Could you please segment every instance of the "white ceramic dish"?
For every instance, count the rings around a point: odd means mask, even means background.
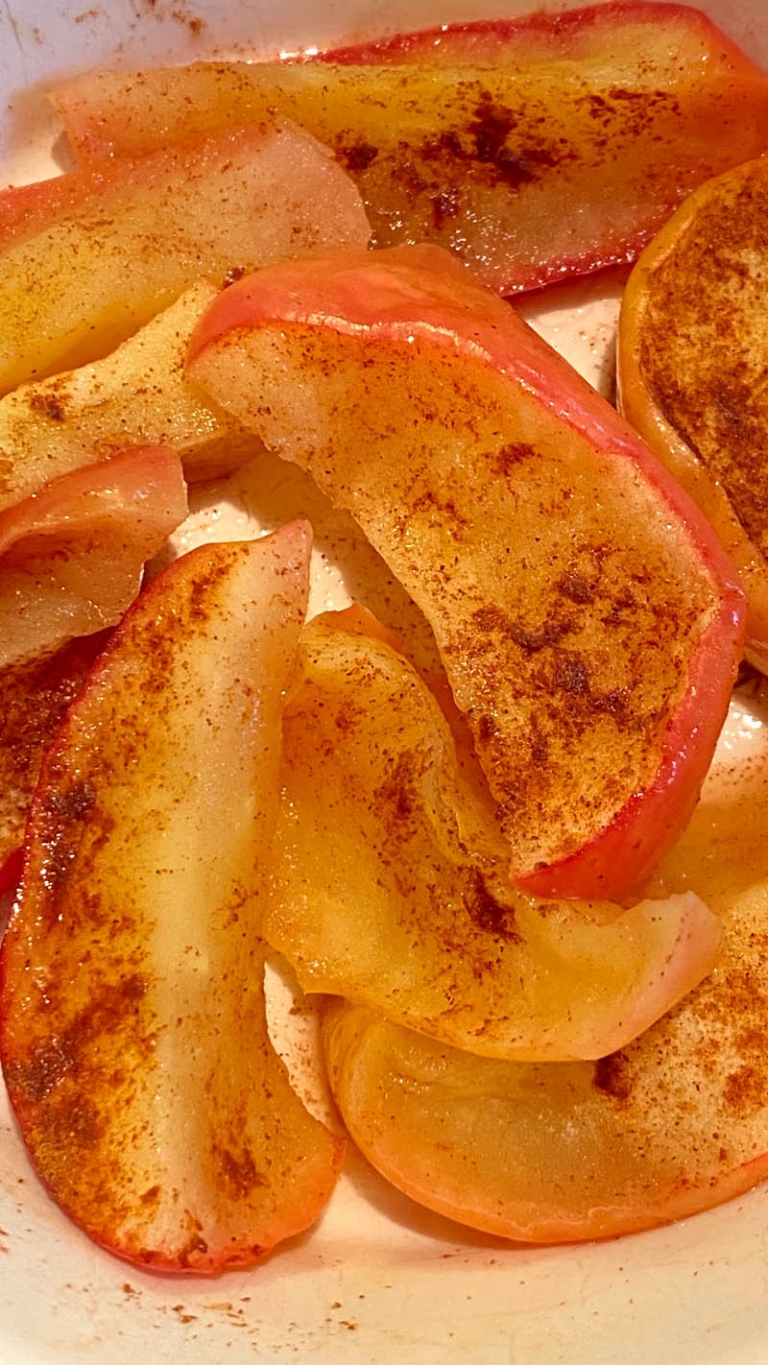
[[[355,1155],[319,1227],[252,1271],[200,1282],[143,1275],[100,1252],[73,1228],[45,1196],[27,1162],[3,1095],[0,1099],[0,1359],[6,1365],[57,1365],[93,1361],[122,1365],[176,1361],[249,1362],[277,1360],[486,1365],[637,1365],[652,1360],[710,1365],[754,1365],[768,1358],[768,1186],[707,1215],[623,1241],[573,1248],[515,1248],[424,1213],[389,1188]],[[56,131],[45,105],[45,86],[55,75],[107,63],[129,65],[228,52],[264,54],[431,22],[522,12],[532,6],[524,0],[391,0],[387,7],[369,0],[94,0],[4,0],[0,5],[0,151],[8,182],[47,173],[57,164]],[[536,322],[591,378],[598,378],[610,360],[615,300],[594,283],[552,293]],[[768,11],[763,0],[704,0],[701,6],[756,58],[768,66]],[[761,742],[763,729],[758,720],[746,728],[752,745]],[[335,595],[340,585],[333,577],[320,586]]]

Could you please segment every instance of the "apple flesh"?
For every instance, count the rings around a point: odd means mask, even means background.
[[[720,922],[693,896],[641,903],[617,918],[617,908],[569,901],[540,903],[508,887],[508,852],[490,796],[468,784],[451,731],[433,695],[405,659],[380,637],[345,629],[345,612],[313,619],[303,634],[298,679],[283,718],[282,801],[274,844],[277,863],[264,925],[264,936],[290,961],[304,990],[332,994],[368,1004],[398,1022],[441,1041],[487,1056],[531,1060],[599,1057],[616,1049],[648,1027],[712,969],[720,946]]]
[[[204,63],[163,71],[98,73],[58,89],[53,99],[79,157],[89,160],[148,148],[226,123],[286,116],[329,146],[360,188],[379,248],[428,240],[452,250],[492,287],[506,293],[633,259],[688,191],[714,173],[762,152],[768,143],[768,78],[703,16],[682,5],[609,5],[564,16],[533,16],[527,20],[465,25],[425,34],[324,54],[323,61],[298,63]]]
[[[277,1242],[309,1227],[332,1191],[344,1146],[300,1103],[268,1038],[263,992],[264,946],[258,931],[264,869],[278,798],[280,712],[294,662],[308,591],[309,531],[297,522],[263,541],[203,546],[179,560],[145,592],[114,634],[46,756],[30,820],[21,887],[1,951],[0,1042],[9,1095],[33,1162],[56,1201],[101,1245],[138,1265],[164,1270],[209,1272],[251,1264]]]
[[[0,399],[0,510],[40,490],[50,480],[78,468],[103,461],[126,447],[168,443],[182,458],[187,479],[213,478],[259,451],[260,443],[199,392],[184,375],[184,362],[191,333],[205,308],[219,292],[214,285],[201,280],[109,355],[89,365],[22,386]]]
[[[366,245],[370,232],[358,192],[324,148],[299,129],[251,126],[230,130],[134,159],[118,158],[99,168],[73,171],[55,179],[0,193],[0,309],[4,322],[0,348],[0,394],[25,382],[102,357],[202,277],[221,287],[233,274],[329,245]]]
[[[537,1242],[577,1241],[620,1235],[685,1217],[734,1197],[768,1177],[768,1070],[764,1043],[768,1021],[768,860],[765,836],[768,802],[765,743],[759,755],[736,767],[727,747],[710,772],[691,824],[662,866],[654,888],[660,894],[685,887],[705,897],[724,923],[724,950],[716,971],[673,1010],[629,1046],[597,1062],[522,1065],[471,1056],[397,1026],[365,1006],[334,1002],[324,1022],[331,1085],[351,1136],[371,1162],[400,1189],[428,1207],[471,1226],[513,1239]]]
[[[116,623],[139,592],[144,566],[187,515],[187,498],[179,457],[164,446],[127,450],[95,467],[74,470],[46,484],[38,493],[0,512],[0,668],[37,657],[72,638],[86,635]]]
[[[641,883],[690,817],[726,711],[743,638],[743,600],[733,568],[704,518],[627,424],[505,305],[438,248],[425,246],[372,253],[343,253],[273,268],[239,282],[216,299],[193,336],[188,365],[192,379],[279,455],[302,466],[337,505],[347,508],[431,623],[458,707],[464,713],[511,846],[513,879],[535,895],[620,900]]]

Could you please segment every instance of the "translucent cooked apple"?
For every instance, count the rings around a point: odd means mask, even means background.
[[[325,1044],[333,1089],[350,1133],[370,1161],[399,1188],[428,1207],[471,1226],[514,1239],[541,1242],[583,1240],[632,1232],[690,1215],[742,1193],[768,1176],[768,1068],[764,1046],[768,1019],[768,856],[764,830],[768,813],[768,757],[763,740],[750,760],[733,767],[727,745],[706,783],[692,823],[660,870],[658,890],[684,886],[705,895],[725,923],[724,956],[710,977],[634,1043],[595,1063],[523,1065],[470,1056],[392,1024],[364,1006],[333,1002],[325,1019]],[[765,720],[765,692],[756,717]]]
[[[622,303],[617,353],[618,394],[623,412],[705,512],[736,563],[749,598],[746,648],[751,661],[768,672],[768,394],[764,380],[768,330],[765,296],[765,272],[768,259],[768,161],[759,158],[707,183],[689,197],[649,246],[630,277]]]
[[[379,247],[428,240],[453,250],[494,288],[508,292],[633,258],[688,190],[718,170],[760,153],[768,140],[768,78],[704,16],[686,7],[630,3],[512,21],[449,26],[436,35],[402,35],[385,45],[370,44],[325,55],[322,63],[199,63],[169,70],[88,74],[54,93],[54,101],[80,157],[91,159],[157,146],[159,142],[235,121],[286,115],[327,144],[360,187]]]
[[[340,995],[368,1004],[422,1033],[484,1055],[530,1060],[599,1057],[629,1041],[674,1004],[712,968],[720,943],[720,922],[693,896],[642,903],[617,918],[617,908],[569,901],[540,903],[508,887],[508,850],[489,794],[465,776],[460,752],[434,696],[407,661],[383,640],[345,629],[344,613],[312,620],[303,635],[297,684],[283,718],[282,802],[275,839],[276,875],[264,922],[264,935],[292,963],[304,990]]]
[[[0,896],[14,886],[21,871],[21,849],[27,817],[44,753],[58,728],[64,713],[77,694],[98,653],[106,642],[109,632],[100,632],[70,642],[49,654],[0,669]]]
[[[258,542],[204,546],[179,560],[145,592],[118,628],[53,742],[41,775],[30,823],[21,888],[1,951],[0,1042],[6,1083],[30,1156],[55,1199],[99,1244],[141,1266],[203,1272],[252,1263],[275,1243],[311,1225],[333,1188],[344,1145],[304,1109],[269,1041],[264,1006],[264,945],[257,932],[263,858],[269,845],[278,797],[279,717],[305,610],[308,586],[309,527],[295,523]]]
[[[126,450],[92,468],[75,469],[45,484],[37,493],[0,512],[0,668],[45,654],[65,641],[115,625],[140,590],[144,566],[187,515],[187,497],[179,457],[167,447],[159,446]]]
[[[503,303],[442,250],[425,246],[364,253],[343,253],[266,270],[235,284],[213,303],[193,336],[188,365],[193,380],[277,453],[308,471],[331,500],[351,513],[431,624],[458,707],[465,713],[510,845],[513,878],[534,895],[616,899],[638,886],[684,826],[693,808],[725,714],[741,650],[743,602],[733,567],[700,512],[626,423]]]
[[[176,301],[106,357],[87,366],[24,385],[0,399],[0,508],[9,506],[36,491],[49,480],[77,468],[102,461],[129,445],[168,444],[183,458],[187,478],[203,478],[219,473],[260,450],[260,443],[197,390],[184,374],[185,355],[193,327],[218,291],[214,284],[199,280]]]
[[[94,170],[76,170],[50,180],[0,193],[0,391],[103,356],[202,277],[222,288],[227,279],[257,266],[332,245],[366,245],[370,231],[357,190],[323,147],[302,130],[250,125],[132,159],[118,158]]]

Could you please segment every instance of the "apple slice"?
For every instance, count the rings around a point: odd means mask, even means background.
[[[0,508],[6,507],[39,490],[48,481],[72,470],[104,460],[130,445],[143,446],[166,442],[183,458],[186,478],[208,478],[225,472],[260,449],[260,443],[206,398],[184,375],[184,362],[191,331],[218,291],[215,285],[200,281],[107,357],[81,368],[22,386],[0,399]]]
[[[282,803],[275,840],[277,867],[264,924],[264,936],[290,961],[304,990],[339,995],[372,1006],[396,1021],[451,1045],[487,1056],[533,1061],[599,1057],[623,1045],[654,1022],[712,969],[720,946],[720,923],[697,898],[686,896],[639,904],[616,919],[616,908],[568,901],[542,905],[508,887],[508,854],[490,796],[467,783],[449,726],[432,694],[404,658],[382,639],[345,629],[344,613],[313,619],[302,637],[300,677],[283,719]]]
[[[368,210],[377,247],[429,240],[452,249],[494,288],[506,293],[633,258],[689,190],[709,176],[761,152],[768,144],[768,78],[704,16],[684,6],[631,3],[513,21],[458,26],[326,54],[320,63],[201,63],[165,71],[97,73],[64,86],[52,97],[77,152],[84,160],[143,150],[225,123],[288,116],[329,146],[358,185]]]
[[[262,877],[278,800],[280,710],[292,670],[308,589],[309,527],[295,523],[258,542],[203,546],[178,561],[146,591],[115,633],[47,755],[31,815],[21,889],[2,948],[1,1043],[8,1092],[33,1161],[57,1202],[102,1246],[138,1264],[166,1270],[209,1271],[250,1264],[276,1243],[310,1226],[331,1193],[344,1145],[304,1109],[268,1039],[263,992],[264,950],[258,931]]]
[[[41,655],[69,639],[103,629],[117,621],[139,592],[144,566],[187,515],[186,489],[178,456],[163,446],[127,450],[95,467],[74,470],[46,484],[40,492],[0,512],[0,668]]]
[[[752,759],[735,767],[729,743],[709,775],[691,825],[662,867],[657,889],[688,888],[707,897],[726,927],[723,956],[715,972],[670,1013],[629,1046],[595,1063],[524,1065],[469,1056],[397,1026],[361,1005],[334,1004],[325,1021],[325,1041],[333,1089],[350,1133],[367,1157],[393,1183],[426,1206],[477,1228],[518,1240],[549,1242],[615,1236],[681,1218],[735,1197],[768,1176],[768,1066],[764,1044],[768,1022],[768,769],[764,727],[752,725]],[[765,716],[765,692],[761,707],[746,710],[755,720]],[[743,713],[733,718],[743,732]]]
[[[532,894],[618,900],[639,885],[690,817],[725,714],[743,639],[743,601],[734,570],[699,511],[626,423],[505,305],[438,248],[425,246],[373,253],[347,253],[273,268],[242,281],[217,298],[193,336],[188,367],[193,379],[275,451],[310,472],[335,503],[349,510],[431,623],[458,707],[465,713],[511,847],[513,877]]]
[[[97,169],[74,171],[55,179],[0,193],[0,308],[4,322],[0,346],[0,393],[23,382],[103,356],[181,294],[183,290],[203,276],[221,288],[228,278],[261,265],[331,245],[365,245],[370,232],[358,192],[324,148],[299,129],[254,126],[231,130],[131,160],[119,158]]]
[[[690,196],[647,248],[630,277],[622,303],[617,352],[617,372],[620,402],[623,412],[705,512],[735,561],[749,598],[746,651],[752,662],[768,673],[768,501],[765,490],[768,461],[768,397],[765,384],[765,270],[768,263],[768,161],[759,158],[706,183]]]
[[[117,622],[140,590],[145,561],[153,557],[187,514],[186,490],[178,456],[163,446],[127,450],[94,468],[77,469],[45,485],[40,492],[0,512],[0,668],[37,657],[72,638],[93,633]]]
[[[28,813],[44,754],[68,707],[75,697],[110,633],[105,631],[72,641],[51,654],[0,670],[0,896],[15,885],[21,870],[20,852]]]

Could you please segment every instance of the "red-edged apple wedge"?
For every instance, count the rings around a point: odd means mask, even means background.
[[[215,285],[201,280],[109,355],[86,366],[21,386],[0,399],[0,509],[15,503],[66,472],[107,459],[126,447],[167,443],[182,456],[187,479],[213,477],[232,468],[258,451],[261,444],[202,394],[183,372],[191,331],[218,291]]]
[[[768,816],[768,753],[733,765],[728,745],[708,778],[692,823],[660,870],[658,891],[685,887],[706,896],[725,924],[724,953],[715,971],[675,1009],[629,1046],[595,1064],[518,1065],[469,1056],[391,1024],[365,1007],[334,1004],[326,1018],[325,1035],[331,1082],[350,1133],[375,1166],[402,1190],[429,1207],[472,1226],[513,1239],[550,1242],[620,1235],[684,1217],[738,1195],[768,1176],[768,1065],[764,1043],[768,1026],[768,862],[765,829]],[[756,717],[765,722],[765,695]]]
[[[431,623],[456,701],[465,715],[512,848],[512,876],[535,895],[619,899],[641,883],[690,817],[727,708],[743,637],[743,601],[736,574],[703,516],[626,423],[505,305],[438,248],[425,246],[372,253],[343,253],[261,272],[220,294],[193,335],[188,366],[193,379],[280,455],[308,470],[333,501],[350,511]]]
[[[271,262],[332,245],[366,245],[370,231],[357,190],[326,150],[301,129],[250,126],[227,131],[131,160],[118,158],[99,168],[74,171],[50,180],[0,193],[0,310],[4,325],[0,341],[0,393],[20,384],[103,356],[202,277],[221,287],[231,276]]]
[[[0,669],[0,895],[14,886],[21,870],[20,852],[28,813],[44,754],[68,707],[76,695],[110,633],[106,631],[71,641],[52,654]]]
[[[45,485],[39,492],[0,513],[0,668],[38,656],[74,637],[90,634],[116,622],[139,592],[145,562],[159,550],[170,533],[183,521],[187,511],[186,489],[178,455],[161,445],[125,451],[98,465],[72,471]]]
[[[721,938],[720,923],[693,895],[639,904],[616,919],[616,908],[569,901],[541,904],[508,886],[509,855],[490,797],[467,783],[450,729],[435,698],[413,668],[385,640],[345,628],[345,612],[313,619],[302,637],[300,674],[283,719],[282,802],[275,840],[277,866],[263,934],[290,961],[303,988],[366,1003],[396,1021],[448,1044],[479,1054],[527,1061],[601,1057],[623,1045],[649,1026],[707,974],[715,962]]]
[[[294,523],[261,542],[204,546],[178,561],[148,589],[115,632],[47,755],[31,814],[21,887],[3,945],[0,1041],[8,1091],[33,1162],[56,1200],[99,1244],[137,1264],[168,1270],[208,1272],[252,1263],[273,1245],[312,1224],[334,1185],[344,1144],[309,1114],[295,1094],[268,1037],[263,994],[264,949],[258,931],[261,886],[278,798],[280,710],[292,670],[307,597],[309,536],[306,524]]]
[[[226,123],[286,115],[329,146],[358,185],[369,213],[377,247],[429,240],[450,248],[497,290],[512,291],[633,258],[687,192],[710,175],[760,153],[768,144],[768,78],[703,15],[683,6],[634,3],[506,22],[466,25],[325,54],[322,63],[199,64],[166,71],[98,73],[57,90],[53,98],[79,156],[86,159],[142,150]]]

